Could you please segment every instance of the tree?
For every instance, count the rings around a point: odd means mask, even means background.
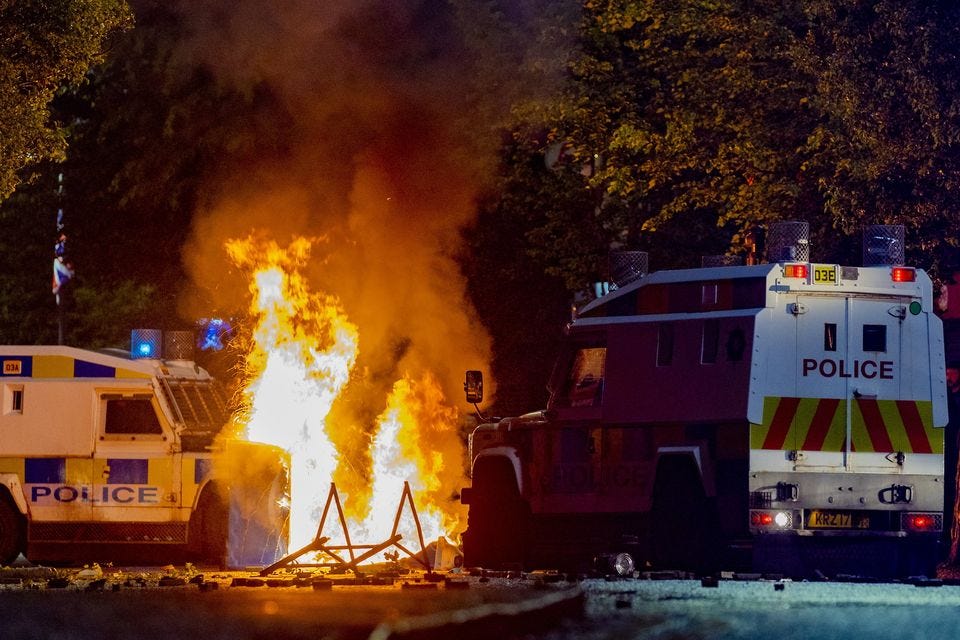
[[[194,215],[223,185],[213,177],[235,166],[253,166],[282,158],[292,138],[300,134],[264,82],[229,88],[182,51],[188,29],[181,9],[173,3],[140,0],[135,3],[138,26],[115,40],[111,56],[80,89],[60,97],[56,103],[58,117],[70,123],[70,152],[61,169],[66,187],[66,212],[72,257],[77,268],[75,309],[68,322],[68,342],[83,345],[125,341],[133,325],[170,329],[184,328],[180,306],[188,279],[184,270],[183,253]]]
[[[0,142],[0,200],[10,195],[21,179],[21,170],[45,159],[63,160],[66,145],[65,128],[51,118],[50,102],[65,84],[81,83],[90,66],[104,58],[104,44],[108,36],[131,25],[132,18],[128,5],[122,0],[5,0],[0,3]]]
[[[793,57],[799,69],[816,77],[817,86],[810,103],[820,116],[802,151],[806,157],[805,170],[816,178],[827,210],[844,232],[853,232],[861,223],[904,224],[909,229],[908,248],[915,261],[937,270],[958,265],[960,222],[954,211],[960,195],[960,120],[960,63],[954,45],[960,35],[960,8],[951,2],[887,1],[859,5],[833,0],[818,0],[804,3],[810,27],[796,45]]]
[[[571,57],[569,81],[563,92],[543,104],[534,118],[525,110],[521,135],[538,140],[540,154],[562,144],[564,162],[554,168],[596,195],[578,219],[601,233],[602,241],[580,246],[583,250],[624,247],[647,250],[668,260],[691,256],[693,246],[737,253],[742,230],[775,220],[798,219],[810,222],[815,259],[858,260],[857,242],[848,241],[867,223],[905,223],[911,230],[908,241],[911,254],[936,263],[955,251],[958,229],[951,208],[956,196],[958,65],[953,49],[960,20],[952,3],[884,2],[855,6],[841,0],[793,0],[789,2],[746,2],[742,0],[612,1],[584,0],[578,51]],[[580,239],[550,230],[573,222],[562,206],[531,222],[526,232],[546,268],[561,273],[571,286],[595,278],[596,263],[566,261]],[[522,162],[513,176],[522,181],[532,177]]]

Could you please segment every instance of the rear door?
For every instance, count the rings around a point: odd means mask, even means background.
[[[888,472],[899,470],[898,452],[913,451],[911,442],[923,440],[921,420],[914,404],[901,402],[902,319],[903,307],[896,300],[852,295],[798,295],[800,310],[797,316],[798,353],[800,364],[794,422],[791,431],[793,445],[798,452],[797,467],[829,469],[845,468]]]
[[[849,298],[843,295],[818,294],[814,295],[798,295],[795,307],[799,369],[796,397],[780,402],[789,402],[789,406],[781,408],[785,414],[792,412],[793,418],[789,433],[790,448],[797,452],[796,467],[801,468],[813,468],[827,470],[843,469],[847,461],[847,417],[851,361],[849,355],[851,337],[848,328]]]
[[[903,371],[903,326],[907,307],[893,298],[884,299],[859,297],[850,299],[850,357],[857,363],[856,376],[850,380],[851,412],[849,466],[856,469],[889,472],[902,471],[903,454],[924,448],[925,434],[922,420],[916,403],[904,398],[902,391]]]

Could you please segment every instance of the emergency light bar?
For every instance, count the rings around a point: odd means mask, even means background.
[[[131,331],[131,342],[130,355],[131,359],[158,359],[161,355],[162,335],[162,331],[155,329],[135,329]]]
[[[783,268],[784,270],[784,277],[793,278],[801,278],[806,279],[808,275],[808,264],[785,264]]]

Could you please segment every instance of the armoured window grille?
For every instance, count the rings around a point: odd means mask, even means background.
[[[192,380],[165,379],[166,386],[169,390],[169,395],[180,418],[186,429],[197,431],[218,431],[228,420],[228,416],[225,397],[219,387],[214,382],[203,382]]]
[[[612,251],[609,255],[609,271],[611,280],[618,288],[646,276],[649,268],[649,260],[647,252],[641,251]]]
[[[862,257],[864,266],[891,265],[905,265],[905,227],[901,225],[870,225],[863,230]]]
[[[801,221],[784,221],[770,224],[767,233],[767,253],[768,261],[773,262],[789,261],[808,262],[810,258],[809,243],[809,223]]]

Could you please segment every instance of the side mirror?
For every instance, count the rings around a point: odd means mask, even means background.
[[[464,385],[464,390],[466,394],[466,401],[473,404],[477,404],[483,401],[483,377],[481,371],[473,370],[467,370]]]

